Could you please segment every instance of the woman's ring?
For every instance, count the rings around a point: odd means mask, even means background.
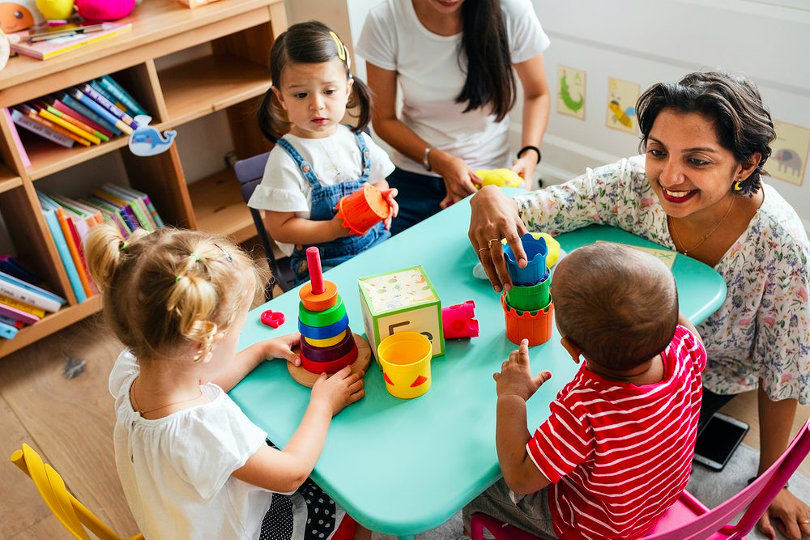
[[[500,242],[500,239],[496,238],[492,239],[491,238],[488,242],[488,249],[491,249],[492,247],[493,242]]]
[[[484,247],[477,249],[478,253],[480,253],[482,251],[491,249],[487,246],[484,246]]]
[[[800,520],[799,523],[804,524],[810,524],[810,518],[802,520]]]

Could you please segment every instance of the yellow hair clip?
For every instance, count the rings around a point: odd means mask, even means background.
[[[330,30],[329,34],[335,43],[337,48],[337,55],[340,60],[345,62],[347,58],[347,54],[346,49],[339,37],[338,38],[337,34]]]

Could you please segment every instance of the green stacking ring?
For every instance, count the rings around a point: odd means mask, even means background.
[[[342,301],[342,297],[338,294],[335,304],[331,307],[319,312],[311,311],[304,308],[303,304],[299,304],[299,318],[300,322],[308,326],[317,328],[329,326],[341,320],[346,314],[345,306]]]
[[[508,291],[506,299],[509,305],[517,310],[528,311],[534,311],[545,308],[548,304],[550,300],[549,287],[551,280],[547,277],[546,279],[534,285],[528,286],[523,286],[513,285],[512,289]]]

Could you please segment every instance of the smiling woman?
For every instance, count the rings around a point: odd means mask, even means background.
[[[486,187],[473,197],[469,237],[496,291],[511,285],[499,242],[485,250],[489,238],[506,238],[516,255],[524,257],[518,239],[527,229],[558,234],[599,222],[618,227],[711,265],[726,281],[728,295],[722,307],[698,327],[708,353],[700,424],[736,394],[758,388],[761,448],[760,473],[784,453],[797,403],[810,404],[810,305],[808,301],[810,244],[798,215],[773,187],[761,181],[775,130],[753,82],[722,73],[702,72],[688,75],[677,83],[656,83],[640,97],[637,108],[644,155],[591,170],[573,180],[509,200],[497,188]],[[810,535],[810,508],[785,489],[776,497],[768,511],[790,539]],[[768,532],[771,526],[764,517],[759,526]]]

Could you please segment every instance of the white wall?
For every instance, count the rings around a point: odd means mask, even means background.
[[[552,114],[543,146],[543,161],[539,169],[544,181],[554,183],[564,181],[584,171],[585,167],[598,165],[638,152],[638,137],[605,127],[605,113],[608,77],[637,82],[642,90],[657,81],[675,81],[688,72],[703,69],[719,69],[747,75],[756,81],[774,119],[810,128],[810,65],[806,59],[810,49],[810,3],[806,0],[637,0],[531,0],[542,24],[552,42],[545,55],[547,72],[552,89]],[[333,26],[346,41],[356,42],[368,9],[382,0],[287,0],[290,23],[316,18]],[[586,71],[587,77],[585,121],[556,113],[557,68],[560,64]],[[793,206],[810,227],[810,180],[808,172],[801,187],[775,179],[769,180]],[[518,147],[520,126],[514,122],[521,116],[518,109],[512,115],[512,147]],[[363,78],[362,58],[355,62],[356,73]]]

